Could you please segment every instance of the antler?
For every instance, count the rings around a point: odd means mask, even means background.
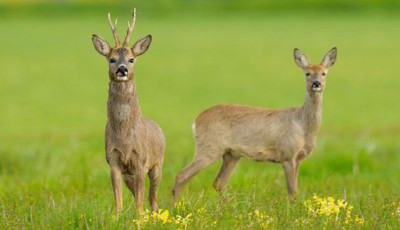
[[[128,20],[128,27],[126,36],[124,42],[124,46],[129,46],[129,42],[130,38],[135,26],[136,14],[136,8],[134,8],[132,14],[132,23],[130,24]]]
[[[108,20],[112,31],[116,46],[120,46],[120,40],[118,36],[116,24],[117,24],[117,19],[115,20],[115,24],[112,23],[110,13],[108,13]]]

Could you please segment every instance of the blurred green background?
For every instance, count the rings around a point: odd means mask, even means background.
[[[366,228],[394,228],[400,221],[393,213],[392,203],[398,203],[400,196],[400,127],[399,118],[400,2],[392,0],[319,1],[315,0],[257,1],[190,0],[120,1],[66,1],[0,0],[0,7],[0,74],[0,228],[110,228],[131,227],[134,214],[131,195],[125,190],[125,215],[116,222],[112,217],[113,198],[104,151],[104,134],[108,81],[106,61],[95,51],[91,42],[91,34],[96,33],[113,43],[106,16],[108,12],[119,21],[119,33],[123,35],[133,7],[137,7],[138,15],[133,39],[138,39],[149,33],[153,35],[153,41],[149,50],[136,64],[136,79],[139,98],[143,114],[159,123],[163,129],[167,140],[163,180],[159,192],[160,207],[169,208],[174,177],[192,158],[194,147],[190,125],[198,113],[210,106],[220,103],[234,103],[275,108],[303,105],[305,92],[304,77],[293,61],[293,48],[300,48],[314,62],[319,62],[327,51],[334,46],[338,46],[338,61],[328,74],[324,102],[323,121],[314,155],[301,165],[298,203],[293,206],[287,202],[283,171],[279,165],[243,160],[234,174],[227,190],[233,201],[222,208],[211,184],[221,162],[201,172],[185,189],[183,197],[194,208],[203,204],[214,210],[221,208],[217,228],[223,229],[232,224],[236,213],[246,213],[257,208],[269,210],[270,215],[285,215],[275,223],[275,228],[292,228],[293,220],[302,215],[302,201],[316,194],[343,198],[345,190],[346,197],[364,218]],[[204,221],[195,220],[189,228],[197,229],[208,228]]]

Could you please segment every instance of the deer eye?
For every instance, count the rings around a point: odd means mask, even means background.
[[[322,75],[325,76],[326,74],[327,73],[323,72]]]
[[[111,63],[115,63],[116,61],[116,59],[112,58],[108,61]]]
[[[310,76],[310,72],[309,74],[307,71],[306,76]]]
[[[130,61],[128,62],[133,63],[134,61],[134,59],[132,58],[128,60]]]

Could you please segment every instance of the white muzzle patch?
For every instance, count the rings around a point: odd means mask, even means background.
[[[321,92],[322,90],[322,88],[320,87],[314,87],[311,89],[315,92]]]
[[[128,78],[127,76],[117,76],[117,80],[121,81],[125,81],[129,79]]]

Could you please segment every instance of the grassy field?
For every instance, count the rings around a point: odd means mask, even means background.
[[[113,211],[114,203],[104,149],[104,133],[108,82],[106,61],[96,53],[91,42],[91,33],[96,33],[112,41],[106,18],[107,9],[98,9],[95,13],[58,14],[49,11],[50,17],[44,17],[44,13],[9,13],[1,20],[0,87],[0,229],[49,229],[54,228],[119,229],[133,228],[154,229],[291,229],[330,228],[397,229],[400,223],[400,124],[398,120],[400,111],[399,94],[400,78],[399,63],[400,17],[380,12],[375,14],[276,12],[272,14],[230,13],[222,14],[202,13],[152,17],[153,12],[139,11],[134,39],[150,33],[154,36],[150,50],[136,63],[136,77],[140,102],[144,114],[159,123],[163,129],[167,140],[163,178],[159,191],[159,203],[163,211],[158,215],[148,215],[141,221],[136,220],[132,195],[124,188],[124,212],[116,219]],[[171,191],[175,176],[192,158],[194,147],[191,130],[191,123],[199,112],[210,106],[225,102],[277,108],[302,105],[305,93],[304,78],[294,63],[292,52],[295,47],[302,49],[312,61],[319,62],[324,54],[333,46],[338,46],[338,61],[329,73],[324,100],[324,115],[319,137],[313,156],[301,165],[298,195],[295,202],[290,202],[287,196],[283,171],[280,165],[242,160],[231,180],[224,200],[220,199],[211,186],[221,161],[203,171],[187,185],[177,206],[171,206]],[[111,13],[119,18],[121,35],[130,12],[119,10]]]

